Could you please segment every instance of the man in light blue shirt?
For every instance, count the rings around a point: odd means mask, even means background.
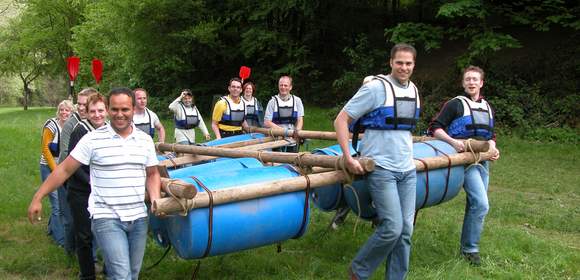
[[[359,149],[361,156],[373,158],[377,166],[375,170],[367,175],[367,186],[377,213],[378,224],[375,231],[355,256],[349,268],[351,279],[368,279],[381,263],[387,260],[386,279],[404,279],[408,270],[416,195],[416,176],[413,158],[413,147],[411,131],[414,127],[419,115],[420,102],[417,89],[410,79],[415,65],[416,51],[412,46],[405,44],[397,44],[392,48],[390,61],[391,71],[390,75],[378,75],[371,81],[363,85],[337,116],[334,123],[337,134],[337,138],[343,152],[345,163],[349,171],[355,174],[363,174],[363,167],[350,155],[349,142],[349,126],[355,122],[366,128]]]

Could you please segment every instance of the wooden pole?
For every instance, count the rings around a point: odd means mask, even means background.
[[[305,176],[301,176],[273,181],[251,184],[235,188],[226,188],[212,191],[213,203],[216,205],[251,199],[279,194],[306,190],[307,185],[310,181],[310,188],[316,188],[326,186],[340,182],[345,182],[348,178],[343,171],[337,170],[307,175],[308,181]],[[188,210],[206,207],[209,205],[209,195],[205,192],[199,192],[194,199],[179,199],[179,201],[172,198],[161,198],[153,202],[155,215],[162,216],[182,211],[184,207]],[[489,160],[491,157],[491,153],[463,153],[450,155],[452,165],[462,165],[474,163],[477,159],[482,160]],[[429,170],[447,167],[448,163],[447,157],[442,156],[421,159],[427,163]],[[416,159],[415,164],[418,172],[426,170],[424,164]]]
[[[161,187],[163,191],[168,194],[172,193],[174,195],[179,198],[191,199],[195,197],[197,193],[197,189],[193,184],[182,181],[183,180],[175,179],[161,178]]]
[[[334,132],[320,131],[298,130],[298,135],[300,138],[311,139],[332,140],[336,140],[336,133]],[[291,137],[295,134],[294,130],[261,128],[262,127],[247,127],[245,130],[250,133],[256,132],[266,134],[264,135],[273,136]]]
[[[185,153],[199,155],[204,155],[235,158],[246,157],[251,157],[256,158],[264,162],[273,162],[295,164],[301,166],[312,166],[335,167],[343,163],[339,162],[339,157],[324,155],[317,155],[306,153],[290,153],[278,152],[256,151],[243,150],[222,148],[172,144],[157,143],[156,146],[159,151],[167,151],[169,150],[181,153]],[[365,171],[369,172],[374,170],[374,160],[367,158],[359,158],[358,160]]]
[[[464,165],[473,163],[477,160],[482,161],[489,160],[491,157],[491,153],[487,152],[483,153],[477,153],[463,152],[465,153],[460,153],[449,155],[451,162],[451,166]],[[447,168],[449,162],[447,156],[437,156],[435,157],[430,157],[421,159],[428,165],[429,170],[444,168]],[[425,171],[425,164],[419,160],[415,160],[416,171]]]
[[[311,139],[332,140],[336,140],[336,132],[324,131],[319,131],[299,130],[296,132],[300,138]],[[295,132],[294,130],[278,129],[274,129],[255,127],[249,127],[244,130],[251,133],[256,132],[266,134],[264,135],[275,136],[292,137]],[[475,152],[484,152],[489,149],[489,145],[487,141],[469,140],[472,147]],[[413,136],[413,142],[423,142],[427,141],[436,140],[436,138],[427,136]],[[360,134],[359,138],[363,138],[364,134]],[[352,138],[352,134],[348,137]]]
[[[291,178],[253,184],[235,188],[226,188],[212,191],[213,205],[216,205],[268,196],[284,193],[294,192],[304,190],[307,184],[307,180],[304,175]],[[158,199],[153,202],[153,207],[157,216],[161,216],[178,212],[184,210],[181,205],[186,206],[187,210],[206,207],[209,205],[209,195],[205,192],[199,192],[194,200],[180,199],[179,202],[172,198],[162,198]],[[324,186],[345,180],[345,174],[341,171],[332,171],[330,172],[308,175],[310,182],[310,187],[312,188]]]
[[[263,150],[277,148],[289,145],[292,145],[296,143],[294,140],[289,138],[290,139],[285,139],[279,140],[263,143],[255,144],[248,146],[244,146],[236,148],[234,149],[243,150],[258,151]]]
[[[297,133],[299,138],[309,139],[332,140],[337,140],[336,136],[336,132],[328,131],[316,131],[302,130],[298,130]],[[293,137],[295,131],[291,129],[288,130],[284,129],[273,129],[257,127],[249,127],[244,130],[247,132],[253,133],[255,132],[262,133],[266,135],[272,136]],[[416,142],[426,141],[430,140],[434,140],[436,138],[425,136],[413,136],[413,141]],[[359,134],[359,138],[362,139],[365,134]],[[352,138],[352,134],[350,134],[349,138]]]
[[[164,160],[159,163],[160,166],[171,167],[176,167],[181,166],[186,164],[195,163],[211,160],[216,158],[218,157],[212,156],[194,155],[190,154],[186,154],[186,155],[179,157],[178,157],[171,159]]]

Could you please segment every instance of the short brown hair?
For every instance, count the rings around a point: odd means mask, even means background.
[[[104,103],[106,108],[108,108],[108,100],[101,94],[97,92],[98,93],[92,94],[90,95],[87,101],[87,112],[88,110],[88,106],[92,104],[95,104],[99,102],[103,102]]]
[[[462,78],[468,72],[475,72],[480,73],[481,76],[481,80],[484,80],[485,73],[484,72],[480,67],[472,65],[470,65],[464,69],[462,74]]]
[[[251,87],[254,93],[256,91],[256,87],[255,87],[254,83],[250,82],[246,82],[242,87],[242,89],[244,92],[247,87]]]
[[[229,80],[228,87],[232,85],[230,84],[235,81],[240,83],[241,86],[242,84],[242,80],[240,78],[236,77],[235,77],[233,78],[232,78]]]
[[[143,88],[134,88],[136,89],[132,89],[134,90],[132,91],[134,95],[135,95],[137,91],[141,91],[144,92],[148,97],[148,92]]]
[[[394,58],[397,52],[404,51],[412,53],[414,61],[416,58],[417,52],[415,48],[412,46],[406,43],[399,43],[392,47],[390,54],[390,59]]]

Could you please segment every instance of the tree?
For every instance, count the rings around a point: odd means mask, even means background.
[[[52,1],[28,0],[21,2],[22,10],[18,17],[12,19],[2,31],[0,37],[0,56],[4,62],[0,67],[3,73],[17,75],[21,80],[23,87],[23,106],[26,111],[31,91],[31,83],[41,75],[46,75],[64,80],[66,76],[66,69],[65,58],[73,54],[70,45],[72,34],[72,27],[81,21],[81,14],[87,1],[76,1],[58,0]]]
[[[28,110],[28,101],[32,92],[30,87],[31,83],[43,73],[47,66],[45,53],[42,50],[42,41],[32,36],[30,31],[34,26],[28,26],[24,23],[22,18],[18,18],[11,23],[9,28],[5,29],[0,38],[0,60],[5,62],[0,65],[3,73],[11,73],[17,75],[21,81],[23,86],[23,98],[22,103],[24,110]]]
[[[420,45],[427,51],[441,46],[442,39],[464,39],[468,41],[467,51],[457,59],[457,66],[461,68],[475,61],[485,66],[489,55],[494,52],[507,48],[521,48],[520,42],[511,35],[499,31],[507,25],[527,25],[539,31],[548,31],[554,25],[580,30],[580,6],[560,0],[553,0],[535,1],[531,0],[515,1],[502,1],[498,2],[481,0],[461,0],[451,2],[443,1],[433,13],[430,18],[438,21],[424,22],[402,22],[393,27],[385,28],[385,34],[390,42],[405,42]],[[419,0],[417,9],[422,12],[424,9],[423,5],[433,5]]]

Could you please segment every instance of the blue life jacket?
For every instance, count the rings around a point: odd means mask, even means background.
[[[155,132],[154,125],[152,122],[151,114],[150,113],[148,108],[145,108],[145,113],[146,113],[148,118],[148,122],[140,123],[135,123],[135,120],[134,122],[135,126],[139,129],[148,134],[153,138],[154,138]]]
[[[246,114],[246,107],[245,103],[240,96],[240,102],[236,104],[229,96],[225,96],[221,98],[226,101],[227,109],[223,112],[222,117],[218,124],[233,126],[242,126],[243,121],[245,120]]]
[[[174,123],[176,128],[181,129],[192,129],[198,126],[200,122],[199,117],[199,113],[195,105],[192,108],[192,114],[188,114],[186,109],[182,102],[178,103],[182,107],[184,119],[179,119],[179,121],[175,115],[174,118]]]
[[[386,79],[386,77],[379,75],[374,78],[382,81],[385,91],[385,104],[364,115],[364,116],[353,122],[349,128],[350,132],[362,132],[366,129],[387,130],[413,130],[415,127],[420,114],[420,105],[419,96],[415,86],[411,81],[409,86],[412,86],[414,93],[413,97],[406,96],[396,91],[391,82]],[[387,85],[390,90],[387,89]]]
[[[298,113],[295,99],[293,94],[288,100],[284,101],[277,95],[271,97],[275,100],[275,104],[272,117],[272,122],[276,124],[296,124],[298,117]]]
[[[252,101],[248,101],[244,100],[244,101],[246,105],[246,120],[248,121],[248,125],[257,124],[254,126],[259,126],[259,115],[262,114],[258,105],[259,104],[258,100],[254,97],[252,97]]]
[[[416,86],[409,80],[409,87],[413,87],[414,96],[409,96],[403,92],[397,91],[390,81],[383,75],[376,75],[373,80],[379,80],[382,84],[385,91],[385,102],[383,106],[377,108],[361,117],[360,119],[353,121],[349,127],[349,131],[353,133],[352,146],[356,147],[358,143],[358,134],[368,129],[381,130],[405,130],[412,131],[415,127],[420,115],[420,102],[418,92]]]
[[[453,138],[465,139],[469,138],[473,138],[481,140],[490,140],[493,136],[494,121],[492,111],[487,101],[483,99],[479,102],[472,101],[471,99],[464,96],[457,96],[456,98],[462,102],[463,108],[463,115],[460,117],[453,120],[447,128],[447,133]]]

